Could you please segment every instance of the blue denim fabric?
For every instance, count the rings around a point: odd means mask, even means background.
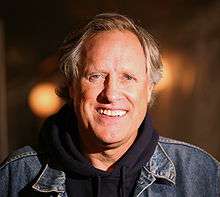
[[[142,197],[220,197],[220,165],[218,161],[201,149],[189,144],[161,137],[160,138],[158,144],[150,160],[142,170],[133,196]],[[25,147],[12,154],[0,168],[0,197],[4,197],[9,196],[13,197],[24,196],[41,196],[41,194],[48,196],[54,196],[67,197],[65,189],[65,173],[52,168],[46,164],[41,164],[38,154],[30,147]]]

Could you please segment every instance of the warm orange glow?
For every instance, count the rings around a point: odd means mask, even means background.
[[[61,106],[62,102],[60,98],[55,94],[55,90],[56,86],[52,83],[40,83],[33,87],[29,95],[28,101],[29,103],[29,105],[34,114],[38,116],[39,117],[43,118],[47,117],[52,114],[56,112]]]
[[[164,66],[163,71],[163,77],[159,83],[156,87],[156,91],[160,91],[165,89],[172,85],[173,79],[171,67],[167,60],[167,59],[164,58],[162,61]]]
[[[195,80],[195,72],[194,67],[191,62],[190,63],[187,57],[176,55],[178,54],[166,54],[162,61],[164,66],[163,78],[162,79],[156,87],[156,91],[166,90],[167,89],[171,88],[176,87],[181,90],[183,94],[187,95],[191,93],[193,89]]]
[[[182,92],[186,95],[190,94],[192,92],[195,82],[195,71],[191,65],[191,69],[188,69],[190,68],[184,70],[182,73],[184,73],[182,80],[182,85],[181,83],[182,88]]]

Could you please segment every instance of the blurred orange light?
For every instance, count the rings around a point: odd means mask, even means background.
[[[162,60],[164,66],[163,73],[163,77],[159,83],[156,87],[156,91],[160,92],[161,91],[170,89],[174,87],[180,89],[183,94],[187,95],[191,93],[193,89],[195,81],[195,72],[194,67],[190,61],[183,55],[181,56],[175,53],[171,54],[170,53],[165,55]]]
[[[29,105],[34,114],[42,118],[48,117],[50,115],[54,113],[61,107],[62,103],[61,99],[55,94],[55,90],[56,86],[52,83],[40,83],[35,86],[32,89],[29,95],[28,101],[29,103]]]
[[[167,60],[168,59],[163,59],[162,61],[164,66],[163,71],[163,76],[161,80],[157,86],[156,87],[156,91],[160,91],[165,89],[171,86],[173,81],[173,79],[171,67]]]

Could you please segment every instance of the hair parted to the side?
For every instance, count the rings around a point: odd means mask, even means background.
[[[114,13],[104,13],[95,16],[85,27],[75,32],[71,32],[66,38],[60,48],[60,65],[61,71],[65,78],[65,84],[57,90],[57,94],[65,100],[70,102],[69,88],[73,83],[77,83],[77,79],[79,76],[79,67],[82,66],[80,63],[83,57],[82,53],[83,47],[87,40],[99,33],[105,31],[117,30],[122,31],[129,31],[135,34],[139,40],[143,48],[146,59],[146,69],[149,73],[150,79],[150,83],[155,85],[159,82],[162,77],[162,69],[163,67],[159,50],[157,44],[152,37],[145,29],[140,26],[135,24],[131,19],[123,15],[118,14]]]

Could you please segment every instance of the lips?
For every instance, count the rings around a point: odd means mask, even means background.
[[[116,109],[112,109],[101,108],[97,109],[97,111],[99,114],[108,116],[113,117],[120,117],[124,116],[127,112],[126,110]]]

